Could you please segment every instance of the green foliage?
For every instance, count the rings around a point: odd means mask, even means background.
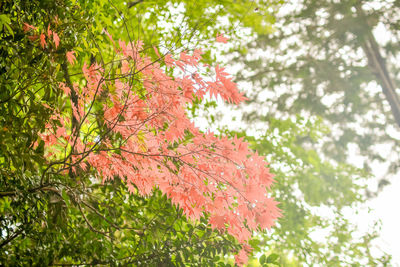
[[[3,218],[7,216],[23,217],[26,221],[17,221],[23,231],[23,238],[17,237],[12,243],[1,255],[1,262],[10,264],[17,263],[22,265],[29,264],[89,264],[124,265],[128,264],[152,266],[191,265],[212,265],[220,260],[218,255],[225,254],[230,250],[238,247],[231,236],[223,236],[208,228],[206,218],[196,224],[187,220],[179,208],[173,206],[168,199],[157,191],[147,198],[140,197],[136,194],[129,194],[125,186],[119,180],[103,184],[95,183],[77,188],[70,188],[60,183],[54,186],[25,192],[18,192],[11,203],[9,197],[2,199]],[[29,206],[29,210],[24,210],[24,215],[19,214],[22,202]]]
[[[259,262],[261,266],[265,267],[269,267],[280,266],[278,259],[279,259],[279,255],[277,254],[271,254],[268,256],[267,257],[264,253],[259,259]]]
[[[194,266],[232,266],[233,260],[223,257],[230,251],[240,250],[240,246],[231,236],[209,229],[206,217],[197,222],[188,221],[179,209],[157,190],[146,198],[129,192],[119,179],[101,182],[92,172],[61,173],[52,168],[53,164],[44,157],[44,141],[37,136],[49,122],[54,107],[61,110],[70,108],[70,103],[64,103],[61,92],[58,88],[59,82],[83,82],[74,78],[82,71],[77,67],[88,61],[109,62],[112,58],[112,48],[103,31],[105,27],[114,37],[126,40],[143,39],[147,47],[160,44],[175,51],[191,48],[202,40],[214,43],[216,32],[235,31],[235,25],[243,16],[244,10],[252,10],[254,3],[233,4],[229,1],[216,2],[212,1],[158,1],[156,5],[148,0],[129,7],[125,1],[38,1],[13,1],[7,0],[0,5],[0,229],[0,261],[3,266],[48,265],[93,265]],[[47,45],[42,48],[37,38],[40,33],[47,31],[48,27],[59,35],[61,41],[58,49],[47,38]],[[253,12],[244,22],[244,26],[251,26],[253,16],[268,28],[272,18],[266,17],[267,5],[260,5],[258,13]],[[176,15],[170,13],[171,6],[184,5],[183,21],[177,25]],[[69,51],[76,51],[78,64],[67,67],[65,54]],[[228,25],[219,24],[217,17],[228,16],[232,23]],[[25,23],[37,28],[23,32]],[[162,23],[176,23],[174,30],[170,29]],[[206,51],[206,62],[211,60],[210,51]],[[93,106],[94,110],[101,112],[101,107]]]

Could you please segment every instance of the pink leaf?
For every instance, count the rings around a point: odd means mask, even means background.
[[[46,45],[45,36],[43,33],[40,35],[40,44],[42,47],[44,49]]]
[[[75,52],[73,51],[68,51],[66,54],[67,59],[70,64],[73,65],[75,63],[76,59],[75,54],[74,56]]]
[[[24,23],[23,30],[25,32],[32,30],[36,30],[38,28],[36,27],[35,27],[27,23]]]
[[[71,93],[71,89],[64,84],[65,83],[60,83],[60,89],[64,91],[63,92],[67,95],[70,95]]]
[[[57,49],[59,45],[60,41],[58,34],[55,32],[53,32],[53,40],[55,44],[56,48]]]
[[[248,257],[247,252],[243,249],[242,248],[236,256],[235,254],[235,261],[239,266],[243,266],[242,265],[247,263],[248,261]]]
[[[216,36],[216,41],[219,42],[223,43],[227,43],[228,39],[228,38],[223,36],[223,34],[219,34],[219,32]]]
[[[50,39],[51,34],[52,36],[52,31],[50,29],[50,24],[48,25],[47,34]]]

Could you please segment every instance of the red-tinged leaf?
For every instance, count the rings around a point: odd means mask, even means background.
[[[161,59],[161,56],[156,46],[153,46],[153,48],[155,52],[159,59],[160,57]]]
[[[71,89],[64,84],[65,83],[61,83],[59,84],[61,91],[62,89],[64,93],[68,96],[70,96],[71,92]]]
[[[222,34],[219,34],[219,32],[216,36],[216,41],[219,42],[223,43],[227,43],[227,42],[229,39]]]
[[[47,35],[49,39],[52,34],[52,31],[50,29],[50,25],[49,23],[47,30]]]
[[[75,54],[74,56],[75,52],[73,51],[68,51],[66,54],[67,59],[70,64],[73,65],[75,63],[76,59]]]
[[[255,184],[247,184],[246,189],[246,198],[251,201],[261,201],[264,197],[265,199],[265,188],[261,187],[260,187],[258,183],[257,184],[253,183]]]
[[[123,62],[122,60],[122,65],[121,70],[122,74],[126,74],[129,73],[130,69],[130,66],[128,61],[124,60]]]
[[[248,257],[247,252],[243,249],[242,248],[236,256],[235,254],[235,261],[238,266],[241,266],[247,263],[248,261]]]
[[[167,67],[172,67],[176,66],[174,64],[175,61],[172,58],[171,54],[166,54],[164,57],[164,61]]]
[[[26,32],[30,31],[31,30],[37,30],[37,27],[35,27],[27,23],[24,23],[23,27],[23,31]]]
[[[55,32],[53,32],[53,39],[56,49],[58,48],[60,41],[58,34]]]
[[[45,36],[42,32],[40,35],[40,44],[43,49],[44,49],[46,45]]]
[[[75,119],[79,121],[80,117],[81,119],[81,114],[79,114],[79,112],[76,106],[72,101],[71,99],[71,105],[73,113],[73,115],[75,118]]]
[[[58,138],[67,136],[65,127],[61,127],[57,129],[56,132],[56,137]]]
[[[212,227],[215,228],[220,229],[224,229],[225,227],[225,216],[216,215],[212,215],[214,216],[211,216],[209,221]]]
[[[31,35],[33,36],[28,36],[28,39],[32,41],[34,41],[38,39],[40,37],[37,35]]]

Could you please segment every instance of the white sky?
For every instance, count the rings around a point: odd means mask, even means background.
[[[372,221],[370,220],[378,218],[382,221],[381,235],[376,243],[379,248],[392,255],[393,259],[392,263],[396,266],[400,266],[400,208],[396,205],[400,203],[400,181],[399,177],[393,177],[392,184],[386,187],[377,198],[372,200],[367,204],[374,210],[369,214],[365,212],[358,217],[358,224],[362,225],[366,223],[367,220]]]

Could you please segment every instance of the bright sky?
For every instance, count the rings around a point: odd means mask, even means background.
[[[400,211],[397,205],[400,201],[400,181],[399,177],[393,177],[392,184],[386,187],[377,198],[368,203],[373,210],[370,214],[365,214],[365,216],[360,216],[358,223],[363,225],[368,218],[369,220],[378,218],[382,220],[381,236],[376,243],[382,250],[392,255],[394,266],[400,266]]]
[[[354,223],[358,225],[360,232],[368,232],[376,222],[380,222],[380,236],[374,243],[375,247],[370,249],[373,255],[381,255],[382,251],[392,255],[392,265],[400,267],[400,213],[398,209],[396,209],[396,204],[400,202],[400,179],[399,175],[395,175],[390,178],[391,184],[386,186],[379,194],[377,197],[371,199],[364,205],[358,209],[358,214],[349,212],[347,215],[351,218]],[[372,192],[376,192],[378,179],[386,170],[387,166],[384,164],[374,164],[373,169],[376,178],[371,178],[369,188]],[[362,162],[360,157],[352,156],[351,163],[358,167],[362,167]],[[383,147],[384,150],[388,151],[388,148]],[[396,132],[400,135],[400,130]]]

